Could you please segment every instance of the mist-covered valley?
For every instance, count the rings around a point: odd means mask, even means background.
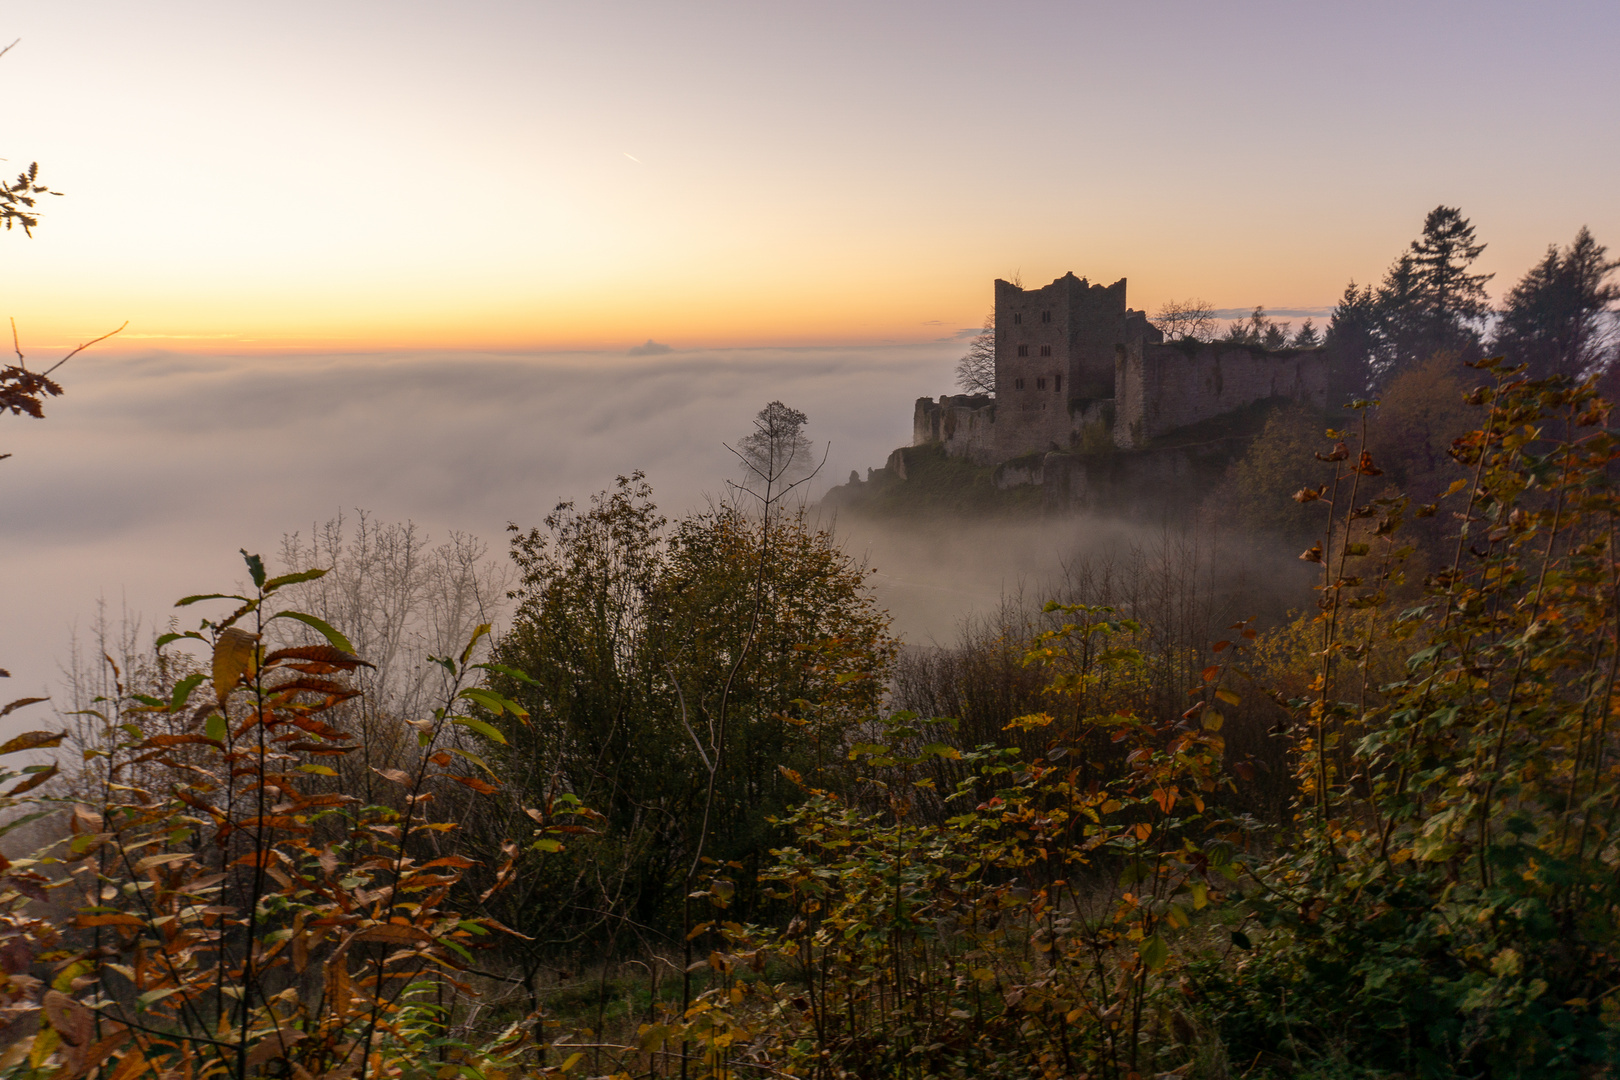
[[[803,493],[812,505],[829,485],[882,464],[893,448],[908,443],[914,398],[947,389],[962,342],[953,339],[922,346],[701,351],[639,357],[609,354],[226,356],[87,351],[58,373],[68,392],[49,405],[47,423],[9,424],[0,555],[29,571],[8,583],[0,648],[18,691],[54,693],[75,632],[84,640],[102,606],[115,624],[127,614],[161,630],[182,595],[225,588],[241,578],[240,547],[273,555],[285,535],[363,510],[378,522],[412,522],[436,544],[458,531],[479,538],[495,560],[505,560],[505,525],[534,526],[561,499],[585,500],[623,474],[644,470],[661,509],[672,518],[726,497],[738,465],[729,451],[767,400],[781,399],[808,414],[807,434],[827,463]],[[1153,528],[1107,521],[931,522],[892,530],[850,515],[827,515],[848,552],[872,568],[875,594],[907,641],[945,640],[965,612],[997,603],[1005,589],[1034,590],[1080,553],[1146,540]]]

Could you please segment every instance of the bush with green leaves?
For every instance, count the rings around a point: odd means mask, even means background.
[[[1415,512],[1453,514],[1452,560],[1422,582],[1421,599],[1392,618],[1348,620],[1349,613],[1381,611],[1402,584],[1404,499],[1361,496],[1378,469],[1370,456],[1341,445],[1323,457],[1334,471],[1301,498],[1329,509],[1327,533],[1306,555],[1321,565],[1316,678],[1298,701],[1293,737],[1301,793],[1293,836],[1275,859],[1256,869],[1248,908],[1263,928],[1251,956],[1234,967],[1206,964],[1200,992],[1219,1020],[1232,1057],[1298,1074],[1437,1077],[1588,1077],[1610,1075],[1620,1052],[1620,756],[1620,621],[1616,478],[1620,443],[1592,386],[1558,378],[1529,382],[1497,360],[1479,364],[1495,381],[1470,395],[1483,423],[1450,450],[1459,474],[1447,498]],[[1387,684],[1368,677],[1386,631],[1406,645],[1406,670]]]

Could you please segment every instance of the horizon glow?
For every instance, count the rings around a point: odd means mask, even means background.
[[[1551,243],[1566,244],[1581,225],[1620,248],[1619,141],[1591,133],[1620,130],[1620,10],[1611,5],[1367,4],[1351,9],[1277,4],[835,3],[774,10],[739,3],[569,6],[505,1],[452,9],[421,3],[286,4],[255,10],[172,0],[138,8],[97,0],[12,13],[0,33],[21,43],[0,61],[0,88],[17,104],[0,134],[7,169],[35,160],[53,189],[36,236],[1,235],[0,285],[27,350],[92,337],[129,318],[118,346],[205,350],[625,350],[650,338],[678,349],[933,341],[980,325],[998,275],[1040,285],[1068,271],[1102,282],[1128,277],[1133,308],[1198,296],[1221,308],[1323,309],[1351,281],[1376,281],[1438,202],[1461,207],[1488,246],[1480,264],[1500,297]]]

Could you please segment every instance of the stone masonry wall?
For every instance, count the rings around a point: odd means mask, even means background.
[[[995,281],[996,383],[1000,413],[995,446],[995,460],[1003,461],[1029,453],[1067,448],[1072,443],[1074,409],[1114,396],[1114,349],[1133,335],[1152,329],[1126,308],[1126,281],[1122,279],[1109,286],[1095,285],[1070,273],[1038,289],[1026,289],[1003,280]]]
[[[994,399],[986,395],[940,396],[937,403],[930,398],[919,398],[915,405],[913,447],[935,442],[942,443],[947,456],[964,457],[978,466],[993,463],[995,452],[994,442],[996,405]]]
[[[1328,360],[1321,349],[1276,351],[1217,343],[1189,350],[1181,346],[1134,342],[1117,349],[1114,442],[1121,448],[1142,447],[1161,435],[1268,398],[1281,397],[1325,407],[1328,390]]]

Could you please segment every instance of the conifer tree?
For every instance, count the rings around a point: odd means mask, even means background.
[[[1505,355],[1511,362],[1528,364],[1533,379],[1560,373],[1575,377],[1606,366],[1611,359],[1613,305],[1620,299],[1620,286],[1608,281],[1620,262],[1607,259],[1607,251],[1583,225],[1573,242],[1561,252],[1556,245],[1550,245],[1544,257],[1509,292],[1492,344],[1493,351]]]
[[[1479,336],[1476,327],[1489,313],[1489,300],[1484,287],[1493,275],[1468,273],[1468,269],[1487,246],[1476,242],[1473,227],[1457,208],[1438,206],[1427,215],[1422,236],[1411,244],[1410,254],[1417,281],[1419,309],[1429,323],[1437,345],[1449,344],[1446,338],[1478,344]]]
[[[1457,208],[1441,205],[1428,213],[1421,236],[1393,263],[1377,289],[1348,287],[1332,317],[1327,336],[1340,381],[1353,393],[1362,393],[1385,383],[1396,374],[1440,352],[1452,352],[1465,359],[1481,355],[1481,328],[1490,309],[1484,285],[1493,275],[1469,273],[1469,268],[1486,246],[1476,241],[1473,227]]]

